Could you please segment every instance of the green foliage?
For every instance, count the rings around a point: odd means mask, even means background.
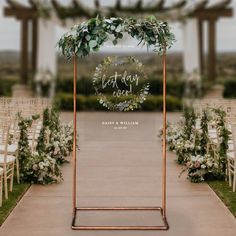
[[[226,80],[228,81],[224,82],[224,91],[223,96],[226,98],[236,98],[236,80]]]
[[[9,194],[9,198],[6,200],[7,199],[3,199],[3,204],[1,208],[0,209],[0,226],[1,226],[11,212],[20,200],[21,198],[28,189],[30,186],[31,185],[27,183],[17,184],[14,183],[13,187],[13,191]]]
[[[51,110],[50,115],[50,121],[48,125],[48,126],[51,131],[55,131],[58,132],[60,128],[59,115],[58,109],[54,106]]]
[[[37,142],[36,150],[40,155],[49,154],[52,158],[56,160],[56,164],[60,165],[68,161],[64,158],[69,155],[72,150],[73,143],[72,142],[72,138],[73,134],[72,130],[70,126],[62,126],[60,123],[58,110],[54,107],[52,109],[46,108],[43,113],[43,122]]]
[[[106,110],[98,101],[97,96],[91,95],[93,96],[89,96],[77,95],[77,110],[80,111],[102,111]],[[162,111],[163,104],[163,100],[162,96],[149,96],[146,100],[142,105],[142,109],[141,107],[140,110],[149,111]],[[73,94],[69,94],[59,93],[56,97],[56,102],[62,110],[71,111],[73,110]],[[181,100],[172,96],[167,96],[167,111],[180,111],[182,108],[182,104]],[[113,99],[112,95],[109,99]]]
[[[219,139],[218,153],[219,157],[219,164],[223,170],[224,174],[225,173],[227,166],[227,155],[228,147],[229,135],[232,133],[227,129],[226,124],[226,112],[219,108],[215,108],[217,109],[213,109],[213,110],[216,115],[215,122],[216,120],[216,128],[218,133]]]
[[[62,36],[58,43],[58,46],[63,55],[70,59],[75,55],[79,57],[85,57],[89,55],[92,51],[99,51],[100,47],[108,40],[110,35],[114,36],[113,43],[115,46],[121,38],[122,39],[124,33],[127,33],[138,40],[140,44],[146,45],[148,47],[152,46],[156,52],[162,53],[167,48],[171,47],[174,40],[174,35],[170,31],[168,24],[165,22],[160,22],[154,17],[150,17],[143,20],[138,20],[130,17],[126,19],[118,18],[112,18],[108,19],[101,17],[97,17],[89,20],[73,27],[69,32]]]
[[[16,82],[15,80],[5,79],[0,78],[0,96],[11,96],[11,90],[13,85],[17,83]]]
[[[37,142],[36,151],[39,153],[44,153],[46,150],[47,134],[47,129],[50,123],[49,109],[47,108],[46,108],[43,113],[43,119],[42,123],[43,122],[39,135]]]
[[[181,80],[169,80],[171,81],[167,81],[166,86],[167,94],[170,95],[180,98],[182,98],[184,95],[185,85],[185,81]],[[154,89],[158,89],[154,87],[154,85],[153,83],[151,90],[150,88],[150,93],[153,94],[157,94]],[[150,84],[152,83],[153,79],[151,79]],[[161,86],[162,84],[162,80],[160,80]],[[162,86],[161,88],[161,95],[162,93]]]
[[[184,133],[186,137],[187,140],[189,140],[191,136],[192,132],[193,134],[195,129],[196,123],[196,121],[197,117],[195,113],[193,108],[191,107],[185,107],[183,111],[184,123]]]
[[[56,164],[56,161],[49,156],[44,152],[40,150],[42,152],[32,152],[32,151],[29,145],[28,136],[28,131],[32,124],[35,118],[22,118],[19,113],[18,119],[19,119],[18,125],[20,130],[20,137],[18,147],[18,155],[20,168],[21,180],[22,182],[35,183],[47,184],[57,182],[61,179],[61,172],[59,168]]]
[[[19,122],[18,123],[20,134],[18,145],[18,151],[19,167],[21,171],[21,177],[23,181],[24,179],[24,175],[23,171],[28,161],[28,157],[31,156],[31,150],[29,145],[28,136],[28,129],[31,127],[33,120],[29,118],[24,118],[19,114],[18,115]]]
[[[199,154],[204,155],[208,154],[207,153],[207,144],[209,143],[208,126],[209,119],[207,110],[204,110],[202,114],[200,126],[201,130],[199,143],[201,148]]]
[[[176,125],[168,125],[167,136],[168,149],[176,153],[178,163],[184,165],[184,168],[182,172],[187,171],[189,180],[194,183],[209,180],[215,180],[224,179],[226,170],[227,160],[226,156],[228,148],[229,135],[230,133],[226,126],[225,116],[226,116],[225,112],[220,109],[209,109],[203,110],[202,114],[198,117],[197,117],[192,108],[184,108],[183,120]],[[215,128],[217,132],[219,142],[215,147],[209,137],[208,129],[209,125]],[[196,126],[196,120],[200,121],[200,127]]]
[[[151,111],[162,111],[163,109],[163,97],[161,96],[149,96],[146,101],[142,104],[142,110]],[[175,98],[177,97],[169,96],[169,94],[166,98],[166,108],[168,112],[179,111],[183,110],[182,109],[182,103],[181,99]]]
[[[235,192],[232,191],[232,187],[230,187],[226,181],[209,181],[208,183],[210,187],[214,190],[219,197],[225,204],[229,209],[236,218],[236,196]]]
[[[56,163],[60,165],[64,163],[69,162],[64,158],[66,157],[70,154],[73,149],[73,133],[72,126],[70,125],[61,125],[60,123],[58,110],[56,108],[52,108],[50,113],[50,117],[48,126],[46,128],[49,132],[49,139],[46,148],[46,153],[48,153],[52,158],[56,160]]]
[[[82,78],[77,80],[77,94],[82,95],[86,95],[86,96],[95,94],[95,88],[94,90],[92,79],[88,77],[84,77]],[[183,97],[184,91],[184,81],[169,80],[168,82],[167,80],[167,94],[174,97],[181,98]],[[150,84],[149,91],[151,95],[162,95],[163,90],[162,85],[162,79],[154,77],[149,77],[151,78],[147,78],[146,82]],[[73,78],[65,78],[63,79],[58,79],[57,84],[57,92],[62,93],[73,93]],[[107,94],[112,94],[112,90],[108,88],[106,91]],[[144,87],[144,81],[140,80],[140,87]]]
[[[33,122],[39,116],[34,116],[31,118],[24,118],[19,115],[19,120],[18,124],[20,132],[20,136],[18,148],[18,153],[21,172],[21,180],[24,182],[46,184],[59,182],[62,178],[61,170],[60,169],[60,165],[66,162],[65,157],[69,155],[72,150],[73,144],[73,133],[72,126],[68,125],[61,125],[59,122],[59,115],[57,109],[51,109],[45,108],[43,115],[43,121],[42,128],[38,140],[38,144],[36,148],[36,151],[32,151],[29,145],[28,136],[28,132]]]

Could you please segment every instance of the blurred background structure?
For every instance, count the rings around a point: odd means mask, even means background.
[[[59,57],[56,51],[56,42],[60,35],[68,30],[72,26],[77,23],[98,15],[109,17],[127,16],[142,17],[150,15],[155,15],[158,19],[170,22],[173,26],[176,33],[177,44],[181,42],[183,46],[181,52],[172,51],[168,58],[168,73],[170,80],[176,81],[176,87],[180,83],[179,94],[174,94],[170,92],[170,95],[181,98],[184,89],[180,86],[188,87],[186,93],[189,93],[189,88],[195,87],[195,89],[203,91],[195,94],[204,94],[211,86],[222,82],[222,77],[233,77],[236,73],[234,68],[236,64],[236,55],[231,52],[218,54],[217,45],[227,43],[218,40],[218,36],[224,32],[222,26],[218,28],[218,21],[227,17],[227,25],[233,24],[233,8],[236,4],[233,0],[179,0],[175,1],[167,0],[157,0],[153,1],[143,0],[115,0],[111,1],[103,0],[94,0],[89,1],[81,0],[45,0],[41,1],[35,0],[7,0],[2,3],[4,20],[8,18],[14,18],[20,26],[20,42],[15,41],[16,44],[20,44],[19,51],[19,68],[12,67],[10,73],[14,74],[14,68],[17,70],[19,80],[21,84],[28,85],[34,83],[36,91],[41,95],[50,84],[49,92],[49,96],[54,96],[55,91],[64,93],[70,91],[70,88],[63,90],[63,86],[66,84],[64,78],[69,80],[71,68]],[[125,39],[122,46],[126,49],[114,48],[108,45],[104,46],[101,54],[120,53],[137,53],[148,66],[148,71],[151,78],[160,77],[161,73],[161,63],[151,53],[151,58],[145,59],[145,50],[136,47],[137,43],[129,39]],[[93,55],[88,65],[87,61],[80,66],[83,68],[80,74],[81,78],[92,76],[88,72],[94,71],[95,65],[99,63],[99,56]],[[4,79],[9,76],[0,72],[0,78]],[[88,86],[86,91],[81,91],[83,95],[88,95]],[[10,69],[2,68],[3,72]],[[154,68],[158,63],[160,68]],[[7,60],[4,56],[1,61]],[[232,37],[234,37],[235,32],[232,32]],[[41,83],[41,88],[36,86]],[[159,95],[155,91],[153,95]],[[150,59],[152,63],[148,63]]]

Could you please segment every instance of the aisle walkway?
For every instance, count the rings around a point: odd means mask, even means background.
[[[119,115],[112,113],[80,113],[78,117],[80,134],[79,173],[80,179],[78,184],[79,192],[78,202],[83,206],[112,206],[116,205],[123,206],[132,206],[159,205],[161,194],[161,146],[157,136],[158,130],[161,124],[161,115],[156,113],[123,113]],[[168,232],[116,231],[102,231],[98,232],[92,231],[70,231],[71,215],[71,176],[72,167],[70,163],[63,167],[64,182],[58,185],[44,186],[32,186],[0,229],[0,236],[68,236],[72,235],[89,236],[129,236],[133,235],[140,236],[152,236],[156,235],[179,236],[236,236],[236,220],[206,184],[191,184],[184,177],[178,178],[180,167],[174,164],[174,154],[168,154],[168,220],[171,228]],[[152,213],[138,213],[134,214],[108,213],[101,212],[80,215],[80,223],[97,224],[145,224],[149,225],[157,223],[160,219],[159,215]],[[114,125],[108,123],[116,121],[130,121],[131,123],[124,125],[128,129],[114,129]],[[169,114],[168,118],[173,121],[178,118],[178,114]],[[63,119],[68,120],[72,118],[72,114],[62,114]]]

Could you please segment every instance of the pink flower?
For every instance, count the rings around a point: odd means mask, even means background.
[[[196,161],[194,164],[194,166],[195,168],[199,168],[201,166],[200,162]]]

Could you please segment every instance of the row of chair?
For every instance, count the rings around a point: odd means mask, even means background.
[[[227,179],[229,182],[229,186],[233,186],[232,187],[234,193],[236,189],[236,100],[232,99],[202,99],[200,100],[196,100],[192,102],[192,105],[197,115],[198,115],[202,114],[203,110],[207,108],[219,108],[224,111],[225,111],[226,115],[226,121],[225,119],[227,129],[231,132],[230,139],[228,143],[229,149],[228,147],[227,158],[227,169],[226,173]],[[209,133],[210,142],[208,146],[209,146],[213,147],[214,155],[216,158],[220,158],[217,154],[216,150],[219,148],[220,140],[219,134],[218,131],[214,125],[209,125],[208,129]],[[198,127],[200,122],[201,121],[198,121]]]
[[[33,122],[32,126],[28,132],[30,147],[34,150],[36,145],[36,141],[40,131],[42,123],[42,118],[43,110],[47,107],[51,107],[51,102],[49,99],[37,98],[0,98],[0,206],[2,206],[3,192],[4,190],[5,199],[8,199],[8,191],[12,192],[13,190],[14,174],[16,173],[16,177],[18,184],[20,181],[20,174],[18,154],[18,143],[20,135],[18,124],[18,114],[25,118],[29,118],[36,114],[40,115],[40,118]]]

